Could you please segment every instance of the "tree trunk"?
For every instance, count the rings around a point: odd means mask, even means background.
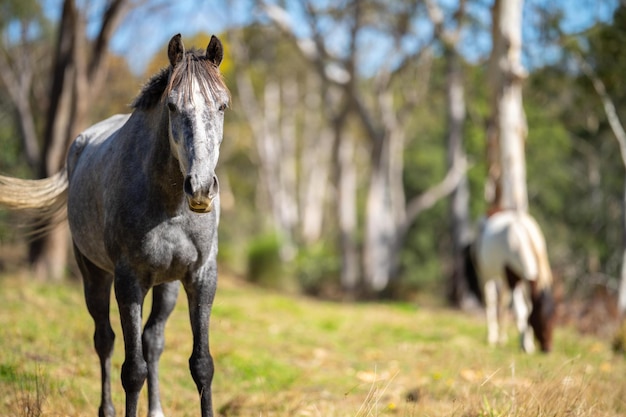
[[[622,254],[622,262],[620,274],[620,279],[618,297],[618,310],[623,320],[626,315],[626,175],[624,178],[624,187],[622,199],[622,225],[621,223],[622,231],[622,243],[623,247]]]
[[[523,0],[495,0],[492,11],[493,23],[493,47],[489,64],[489,79],[491,83],[492,107],[492,114],[488,128],[488,151],[490,200],[491,210],[510,209],[526,211],[528,206],[524,148],[527,131],[526,119],[522,105],[522,83],[526,76],[526,72],[521,64],[521,23]]]
[[[31,104],[31,92],[33,88],[33,81],[36,63],[33,57],[32,51],[28,51],[27,40],[27,24],[22,29],[22,44],[18,48],[27,50],[17,54],[11,54],[10,50],[15,50],[14,46],[0,54],[0,77],[5,87],[13,102],[17,116],[18,123],[22,139],[22,144],[28,165],[32,170],[36,170],[39,165],[40,153],[39,145],[35,123],[34,113]],[[7,58],[11,55],[11,59]]]
[[[89,49],[86,36],[86,18],[73,0],[64,0],[53,70],[50,97],[50,106],[48,110],[39,176],[43,178],[58,172],[64,165],[67,148],[71,142],[86,126],[89,97],[97,94],[106,73],[105,58],[108,52],[108,44],[114,30],[127,8],[127,0],[112,0],[107,3],[93,49]],[[49,234],[31,244],[29,251],[30,262],[38,278],[53,280],[61,279],[64,275],[68,257],[69,243],[69,230],[66,223],[51,229]]]
[[[378,293],[386,288],[391,277],[392,263],[394,256],[392,248],[397,240],[396,234],[397,230],[392,203],[391,187],[389,175],[389,167],[390,147],[389,140],[380,139],[375,142],[373,149],[366,204],[365,235],[363,259],[364,269],[364,277],[369,290]]]
[[[320,84],[316,75],[307,76],[307,86],[304,99],[305,107],[302,150],[299,157],[301,174],[299,180],[300,188],[301,234],[303,242],[307,245],[319,241],[322,235],[325,202],[328,194],[329,180],[333,146],[334,134],[326,125],[321,114],[322,105]]]
[[[39,177],[44,178],[54,174],[62,167],[66,149],[73,136],[75,124],[73,118],[73,102],[76,98],[76,90],[73,80],[80,78],[76,62],[77,40],[83,24],[77,8],[72,0],[68,0],[64,2],[58,37],[50,98],[50,106],[48,110],[44,139],[43,155],[41,159]],[[29,258],[36,278],[43,280],[59,280],[63,277],[68,257],[68,233],[66,224],[61,224],[51,230],[48,235],[42,237],[32,242],[29,251]]]
[[[449,212],[452,247],[452,271],[448,285],[448,297],[452,304],[461,307],[465,304],[468,294],[463,251],[470,241],[469,188],[467,175],[463,174],[458,184],[450,196]],[[458,54],[452,47],[448,47],[445,52],[446,66],[446,105],[448,113],[447,154],[447,162],[448,170],[452,169],[458,161],[465,158],[465,152],[463,148],[463,130],[466,114],[463,79]]]
[[[282,259],[291,261],[297,252],[295,240],[299,221],[299,214],[297,196],[297,154],[296,145],[298,141],[296,134],[296,114],[300,98],[297,82],[292,78],[288,78],[281,84],[281,115],[279,136],[280,146],[278,165],[280,200],[280,221],[288,239],[282,247]]]
[[[380,133],[373,129],[369,130],[371,146],[370,179],[366,207],[366,228],[364,248],[364,276],[370,290],[378,293],[385,289],[398,272],[400,262],[399,253],[404,238],[401,229],[406,221],[406,200],[403,181],[405,136],[403,115],[408,114],[405,110],[395,108],[391,83],[392,73],[384,69],[378,74],[377,81],[378,87],[376,96],[380,110],[382,129]]]
[[[359,254],[357,240],[357,174],[354,160],[355,156],[355,147],[354,140],[350,137],[342,134],[342,121],[336,121],[335,130],[335,141],[338,145],[337,160],[338,193],[337,201],[339,216],[340,241],[342,265],[340,279],[342,288],[349,297],[355,297],[360,289],[359,272]]]

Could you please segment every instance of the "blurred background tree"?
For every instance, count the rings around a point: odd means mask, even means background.
[[[0,172],[23,177],[46,175],[58,169],[66,144],[84,127],[117,112],[124,112],[145,79],[165,63],[165,45],[172,33],[183,32],[186,44],[204,48],[212,31],[225,41],[226,58],[222,69],[233,94],[218,173],[223,196],[220,250],[221,267],[263,285],[333,297],[380,297],[409,298],[426,292],[461,304],[465,294],[457,254],[472,235],[474,222],[488,211],[483,189],[487,175],[486,126],[491,112],[486,62],[491,50],[491,2],[419,0],[387,1],[292,2],[248,1],[167,4],[159,1],[41,2],[20,0],[3,2],[0,23],[3,35],[0,62]],[[626,110],[621,53],[624,9],[617,1],[525,1],[524,8],[522,62],[529,74],[522,87],[528,130],[525,147],[528,206],[546,233],[553,268],[568,294],[588,294],[597,284],[615,294],[623,260],[622,209],[625,170],[598,94],[572,58],[575,49],[605,84],[620,117]],[[12,247],[25,246],[20,236],[3,221],[0,240],[4,265]],[[64,274],[64,263],[34,268],[50,278]],[[571,26],[575,11],[586,14],[585,25]],[[51,247],[68,249],[67,235]]]

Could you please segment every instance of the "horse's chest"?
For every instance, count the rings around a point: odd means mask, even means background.
[[[181,279],[185,274],[198,268],[205,262],[208,250],[209,249],[203,241],[198,241],[194,234],[192,234],[179,227],[166,224],[157,227],[149,231],[142,240],[140,257],[146,261],[153,275],[156,275],[157,281],[166,280]],[[157,277],[163,275],[162,280]]]

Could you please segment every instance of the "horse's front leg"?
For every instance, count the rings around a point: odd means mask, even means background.
[[[158,375],[158,366],[159,360],[164,348],[164,329],[167,320],[175,306],[181,282],[175,281],[174,282],[162,284],[153,288],[153,302],[151,312],[143,332],[143,352],[148,368],[148,385],[149,417],[163,417],[163,413],[160,398]]]
[[[213,360],[210,354],[209,345],[209,322],[212,305],[216,290],[217,275],[215,266],[211,266],[204,274],[185,284],[188,301],[191,326],[193,334],[193,351],[189,361],[190,371],[200,395],[202,417],[213,417],[211,386],[214,371]]]
[[[532,328],[528,324],[528,318],[531,312],[528,298],[526,292],[525,294],[523,283],[519,282],[513,289],[512,293],[513,301],[513,306],[516,323],[520,336],[520,342],[523,351],[527,353],[533,353],[535,349],[534,343],[533,332]]]
[[[115,294],[119,307],[120,317],[124,339],[125,351],[125,359],[122,366],[121,377],[122,385],[126,394],[125,417],[137,417],[137,405],[141,389],[146,379],[148,372],[147,364],[144,358],[142,348],[142,311],[143,301],[147,290],[141,286],[133,274],[118,269],[115,274]]]

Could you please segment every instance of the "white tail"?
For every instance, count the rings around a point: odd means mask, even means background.
[[[33,220],[26,224],[34,228],[32,235],[45,234],[51,227],[65,219],[67,198],[68,182],[66,170],[64,169],[53,176],[38,180],[27,180],[4,176],[0,175],[0,206],[16,212],[22,212]]]

